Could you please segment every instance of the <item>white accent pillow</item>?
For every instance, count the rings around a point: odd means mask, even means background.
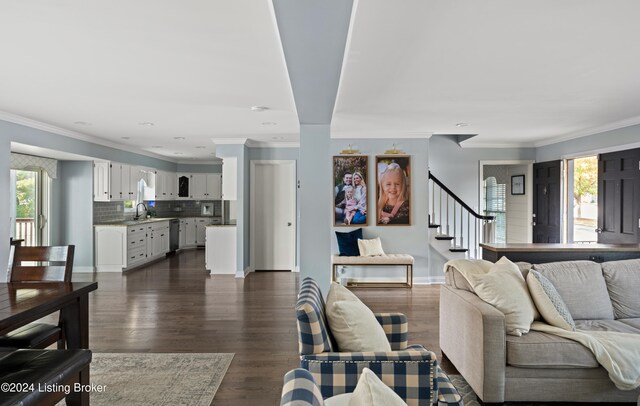
[[[325,406],[406,406],[407,404],[392,390],[387,386],[368,368],[364,368],[353,393],[340,394],[324,400]]]
[[[385,255],[385,254],[382,248],[380,238],[376,238],[372,239],[358,239],[358,247],[360,252],[360,256],[376,256]]]
[[[528,332],[533,321],[536,311],[524,278],[516,265],[503,256],[499,261],[494,264],[487,274],[472,274],[467,277],[476,294],[484,301],[494,306],[505,315],[506,333],[511,335],[520,336]]]
[[[566,330],[575,331],[575,323],[564,301],[552,283],[543,275],[535,270],[530,270],[527,279],[527,283],[532,298],[538,310],[546,322],[549,324]]]
[[[382,327],[371,310],[358,299],[355,295],[342,285],[333,282],[326,300],[326,314],[330,330],[341,352],[360,352],[373,351],[386,352],[391,351],[390,344]]]

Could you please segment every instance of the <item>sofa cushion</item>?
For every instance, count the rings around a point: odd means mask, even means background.
[[[445,283],[450,286],[471,292],[473,292],[473,289],[463,274],[458,270],[458,266],[464,266],[467,271],[467,274],[471,273],[476,274],[487,274],[493,265],[491,262],[484,260],[477,260],[457,259],[448,261],[445,265]]]
[[[530,331],[529,333],[520,337],[506,335],[506,342],[507,364],[516,367],[541,368],[597,368],[599,364],[589,349],[577,342],[551,334],[535,331]]]
[[[612,306],[600,265],[591,261],[567,261],[533,265],[533,269],[537,271],[550,280],[566,304],[574,320],[614,319]]]
[[[640,326],[629,323],[626,323],[622,320],[581,320],[576,322],[576,329],[586,331],[606,331],[637,334],[640,334]],[[640,320],[640,319],[626,319],[629,320]]]
[[[616,319],[640,317],[640,259],[627,260],[606,262],[602,264],[603,273],[608,291],[614,310],[614,314]]]
[[[639,330],[640,330],[640,318],[629,318],[627,319],[620,319],[616,321],[629,325]]]

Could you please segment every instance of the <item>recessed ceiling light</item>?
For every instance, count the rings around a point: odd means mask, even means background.
[[[90,126],[91,124],[91,123],[83,121],[76,121],[73,123],[77,125]]]
[[[173,139],[178,140],[185,140],[185,137],[173,137]]]
[[[458,123],[457,122],[456,127],[465,127],[469,125],[468,123],[460,122],[462,123]]]
[[[274,122],[273,122],[262,122],[261,124],[264,126],[273,126],[278,124]]]
[[[203,146],[197,146],[194,148],[199,149],[204,149],[207,147]]]
[[[129,136],[125,137],[120,137],[123,139],[127,140],[131,138],[132,137],[127,137]]]
[[[151,146],[151,148],[155,149],[159,149],[163,148],[163,146],[155,145],[156,146]]]
[[[254,112],[261,112],[269,109],[268,107],[262,106],[253,106],[249,109]]]
[[[141,122],[139,123],[138,124],[138,125],[145,126],[154,126],[154,123],[152,122]]]

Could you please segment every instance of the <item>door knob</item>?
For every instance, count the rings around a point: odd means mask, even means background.
[[[603,230],[600,228],[598,228],[594,230],[596,231],[594,232],[598,233],[602,233]]]

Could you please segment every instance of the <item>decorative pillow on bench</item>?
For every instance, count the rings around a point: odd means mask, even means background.
[[[358,245],[358,240],[363,238],[362,229],[363,228],[359,228],[350,232],[335,232],[337,238],[338,246],[340,252],[340,256],[360,256],[360,253]]]

